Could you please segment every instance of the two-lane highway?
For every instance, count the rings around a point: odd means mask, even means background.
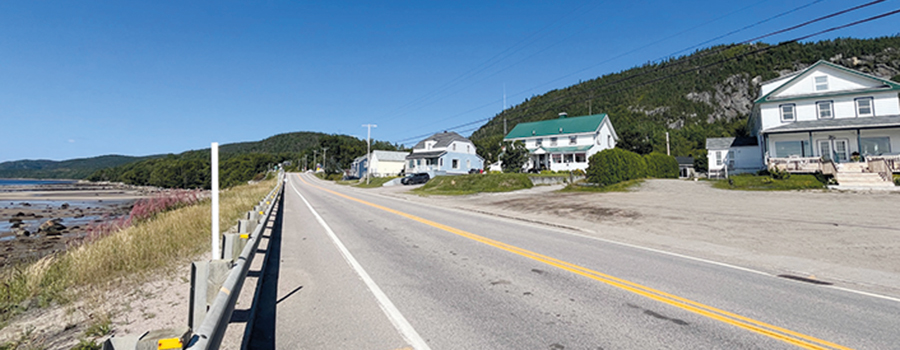
[[[891,349],[900,345],[900,302],[775,277],[723,265],[597,240],[564,230],[375,195],[365,190],[332,184],[306,174],[291,174],[286,185],[283,228],[277,241],[277,259],[266,268],[275,269],[277,291],[273,310],[258,310],[257,328],[270,326],[273,332],[253,335],[250,348],[309,349],[769,349],[789,348],[828,349]]]

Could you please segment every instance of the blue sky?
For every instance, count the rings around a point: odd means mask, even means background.
[[[210,142],[226,143],[258,140],[280,133],[306,130],[366,137],[364,124],[378,124],[371,134],[375,139],[414,144],[410,138],[493,116],[502,109],[505,88],[507,105],[514,105],[529,97],[662,58],[799,6],[805,8],[704,45],[739,42],[869,1],[810,0],[720,1],[397,1],[210,2],[158,1],[3,1],[0,5],[0,161],[23,159],[69,159],[109,154],[142,155],[173,153],[209,147]],[[762,41],[775,43],[898,9],[900,0],[890,0]],[[899,34],[898,15],[809,39],[818,40],[839,37],[869,38]],[[472,128],[456,129],[467,136]]]

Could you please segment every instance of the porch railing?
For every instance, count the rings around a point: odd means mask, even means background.
[[[822,167],[823,159],[816,157],[788,157],[786,158],[769,158],[768,163],[769,168],[775,168],[781,171],[795,172],[812,173],[818,171],[825,171]]]
[[[882,155],[878,156],[865,156],[866,160],[870,162],[870,167],[872,162],[873,161],[884,161],[885,165],[887,168],[887,172],[893,173],[900,172],[900,155]]]

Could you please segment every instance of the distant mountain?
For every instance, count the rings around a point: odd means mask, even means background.
[[[478,153],[488,161],[496,161],[505,127],[509,131],[518,123],[557,118],[559,112],[567,112],[569,117],[600,113],[608,114],[620,138],[618,147],[642,153],[666,150],[665,132],[670,132],[672,155],[705,157],[705,139],[709,137],[742,136],[747,134],[747,120],[762,82],[800,70],[820,60],[825,60],[886,79],[900,80],[900,36],[871,39],[839,39],[808,43],[724,45],[701,50],[687,56],[675,58],[659,63],[650,63],[535,96],[498,114],[474,132],[470,138],[478,147]]]
[[[121,165],[137,161],[155,158],[161,156],[153,156],[137,157],[117,155],[107,155],[98,157],[74,159],[62,161],[44,160],[23,160],[11,161],[0,163],[0,178],[26,178],[49,179],[81,179],[85,178],[97,170]]]

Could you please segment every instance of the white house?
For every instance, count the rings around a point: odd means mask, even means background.
[[[821,172],[834,176],[840,184],[855,182],[855,178],[867,177],[890,183],[890,172],[900,172],[900,102],[898,95],[900,84],[866,74],[825,61],[819,61],[806,69],[763,83],[749,120],[749,127],[759,146],[759,168],[777,168],[793,172]],[[711,171],[715,160],[711,154],[709,163]],[[856,175],[863,172],[870,175]]]
[[[472,141],[454,132],[444,132],[435,134],[417,143],[410,154],[406,156],[405,173],[412,173],[427,172],[433,177],[439,175],[467,174],[472,170],[480,170],[484,168],[484,160],[476,152],[476,147]]]
[[[566,113],[560,113],[559,118],[555,119],[517,124],[504,138],[504,141],[523,141],[530,154],[529,160],[525,166],[525,170],[539,170],[570,171],[578,169],[586,170],[588,166],[588,159],[594,154],[603,150],[615,147],[618,138],[607,113],[569,118]]]
[[[727,137],[723,138],[707,138],[706,145],[708,160],[708,173],[709,177],[722,177],[732,174],[755,172],[764,168],[761,156],[759,145],[755,137]]]
[[[371,154],[371,167],[368,166],[369,155],[364,155],[356,158],[351,165],[350,174],[361,178],[365,177],[367,171],[372,170],[371,177],[383,177],[396,176],[404,171],[406,157],[410,152],[400,152],[392,151],[374,150]]]

